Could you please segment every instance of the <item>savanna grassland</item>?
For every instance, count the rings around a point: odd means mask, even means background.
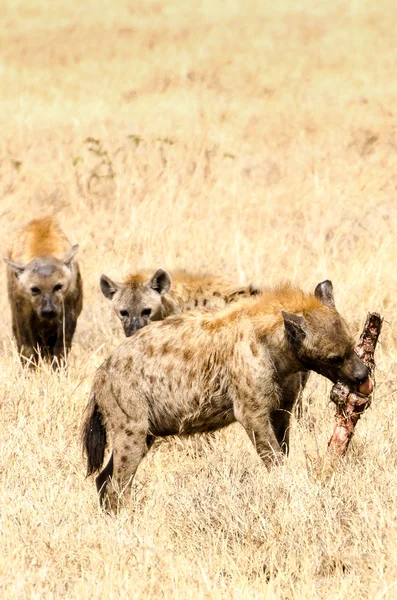
[[[0,233],[3,256],[18,229],[32,217],[54,214],[72,243],[80,243],[79,257],[86,297],[67,371],[54,374],[45,365],[36,373],[22,370],[12,339],[4,266],[0,299],[1,356],[0,384],[0,596],[5,599],[231,598],[236,599],[397,599],[397,503],[396,347],[397,83],[396,9],[394,1],[286,1],[278,4],[256,0],[214,2],[91,0],[79,3],[3,0],[1,4]],[[209,438],[171,439],[159,443],[140,466],[130,506],[114,519],[99,511],[93,480],[86,480],[80,441],[80,428],[94,371],[124,336],[97,284],[102,272],[117,280],[136,267],[186,268],[221,273],[230,278],[265,285],[288,278],[308,291],[327,277],[333,281],[337,305],[357,336],[369,309],[386,317],[377,358],[377,387],[373,404],[360,422],[346,459],[332,468],[325,457],[335,412],[329,404],[330,383],[314,374],[305,393],[305,416],[292,424],[292,451],[285,463],[267,474],[243,430],[237,424]]]

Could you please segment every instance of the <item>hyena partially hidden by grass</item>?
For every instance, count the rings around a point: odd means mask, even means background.
[[[83,432],[84,444],[88,459],[88,475],[101,470],[108,435],[111,440],[113,450],[110,460],[95,482],[102,502],[112,510],[117,510],[118,492],[129,490],[136,469],[157,436],[163,436],[213,431],[237,421],[244,427],[267,467],[288,451],[290,413],[299,394],[301,372],[313,370],[334,381],[341,380],[357,385],[362,393],[369,394],[371,386],[367,369],[354,352],[354,341],[346,324],[335,308],[331,282],[325,281],[317,286],[314,294],[305,294],[299,289],[286,285],[231,305],[216,313],[190,313],[172,317],[143,329],[121,345],[97,370],[91,393]]]
[[[83,294],[82,283],[78,264],[74,258],[79,245],[71,246],[65,235],[49,216],[32,221],[22,230],[5,260],[7,264],[8,292],[12,316],[12,329],[22,361],[34,365],[40,356],[56,363],[65,358],[70,349],[78,317],[82,309]]]
[[[140,271],[130,275],[121,283],[114,282],[104,274],[100,279],[100,288],[105,297],[111,301],[114,312],[121,321],[126,337],[130,336],[150,322],[161,320],[169,316],[196,309],[221,309],[227,304],[246,297],[256,294],[260,291],[252,286],[238,286],[221,278],[210,275],[191,274],[183,270],[175,271],[171,275],[163,269],[159,269],[154,273],[147,271]]]

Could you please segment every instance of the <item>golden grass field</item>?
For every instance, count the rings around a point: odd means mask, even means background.
[[[202,599],[213,598],[287,600],[397,599],[397,514],[396,335],[397,103],[395,2],[385,0],[313,1],[273,3],[256,0],[214,2],[93,0],[77,3],[5,0],[1,1],[0,230],[3,256],[19,228],[33,217],[54,214],[72,243],[80,243],[79,257],[86,295],[67,372],[54,373],[44,366],[36,373],[23,371],[13,344],[3,264],[1,303],[0,432],[0,597],[6,599]],[[346,459],[332,469],[326,459],[327,442],[333,430],[334,410],[329,404],[330,382],[313,374],[306,392],[304,418],[293,421],[291,454],[284,464],[266,473],[246,435],[237,424],[209,438],[171,439],[159,443],[140,467],[130,505],[115,519],[100,512],[93,480],[86,480],[79,430],[95,370],[124,336],[97,284],[102,272],[116,279],[137,267],[204,270],[263,285],[289,279],[310,292],[322,279],[332,279],[338,307],[357,336],[369,309],[386,317],[377,356],[377,385],[373,405],[361,420]]]

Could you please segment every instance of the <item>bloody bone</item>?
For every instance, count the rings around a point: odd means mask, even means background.
[[[370,395],[372,391],[372,383],[375,365],[374,354],[378,339],[381,331],[383,320],[378,313],[368,313],[365,324],[355,351],[370,371],[370,379],[359,387],[362,393],[341,382],[337,382],[331,390],[330,397],[331,401],[336,404],[336,423],[334,431],[328,445],[329,450],[337,455],[341,456],[345,454],[354,432],[354,429],[364,410],[370,405],[371,401]]]

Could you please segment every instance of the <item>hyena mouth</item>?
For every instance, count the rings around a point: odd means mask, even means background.
[[[41,317],[46,320],[52,320],[56,318],[57,314],[55,311],[45,311],[41,312]]]
[[[373,383],[372,378],[368,376],[366,380],[358,385],[357,387],[357,391],[361,394],[367,396],[371,394],[373,390]]]

